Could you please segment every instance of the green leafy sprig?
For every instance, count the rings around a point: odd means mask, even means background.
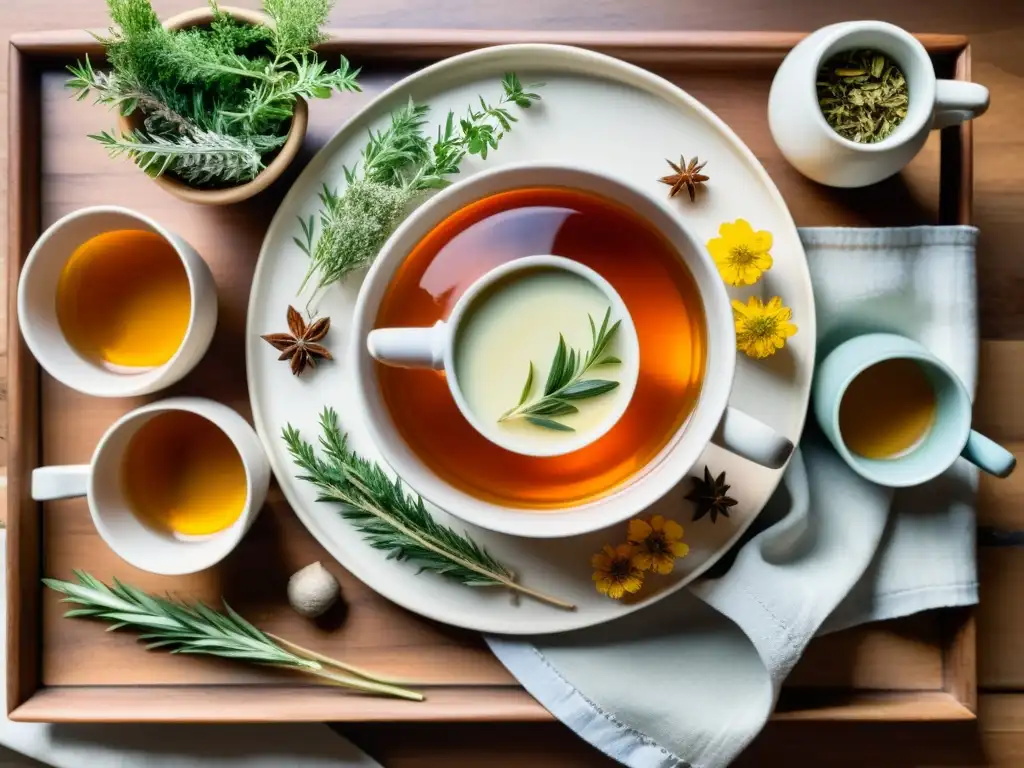
[[[298,478],[311,483],[319,490],[318,501],[340,503],[342,516],[353,524],[371,547],[387,553],[388,558],[413,562],[422,570],[439,574],[464,585],[476,587],[503,587],[560,608],[573,610],[576,606],[518,584],[513,573],[469,537],[437,522],[426,509],[421,497],[407,492],[399,479],[391,480],[379,465],[362,458],[348,448],[347,437],[339,428],[336,411],[326,407],[320,415],[321,434],[319,440],[322,457],[290,424],[285,426],[282,436],[295,463],[303,472]]]
[[[195,187],[211,187],[245,183],[265,168],[265,157],[283,144],[297,99],[327,98],[335,91],[358,91],[357,73],[342,56],[337,69],[330,71],[311,48],[325,38],[320,30],[329,12],[332,0],[264,0],[263,7],[271,22],[267,25],[252,25],[236,21],[211,2],[214,18],[209,27],[170,31],[163,28],[148,0],[107,0],[114,25],[106,37],[101,37],[112,72],[95,71],[89,59],[69,67],[72,76],[67,84],[81,99],[93,92],[97,101],[117,108],[124,117],[139,111],[143,114],[143,128],[119,137],[106,132],[93,135],[115,156],[126,154],[153,176],[171,172]]]
[[[244,619],[225,602],[223,614],[199,602],[189,605],[179,601],[156,597],[114,579],[111,587],[85,572],[76,570],[77,583],[47,578],[42,579],[45,586],[67,596],[61,601],[81,606],[65,612],[66,618],[92,618],[112,622],[109,631],[125,628],[142,630],[138,638],[146,643],[146,650],[164,649],[174,654],[197,654],[210,655],[301,672],[353,690],[421,701],[423,696],[361,669],[330,658],[261,631]]]
[[[293,239],[312,261],[300,287],[300,293],[315,276],[314,297],[324,288],[372,262],[389,235],[406,214],[409,205],[420,193],[446,187],[467,155],[477,155],[485,160],[518,119],[509,111],[510,104],[526,109],[541,98],[535,91],[541,84],[524,86],[516,74],[509,72],[502,79],[502,96],[493,104],[479,98],[479,108],[469,107],[464,117],[457,120],[453,112],[449,112],[443,127],[438,128],[436,139],[431,142],[424,133],[430,106],[411,102],[391,114],[390,124],[385,130],[371,131],[357,167],[343,169],[348,187],[341,192],[324,185],[318,216],[299,217],[302,236]],[[321,232],[316,235],[318,219]]]
[[[580,409],[572,402],[591,398],[612,391],[620,385],[618,381],[582,377],[595,367],[622,363],[619,358],[605,353],[621,324],[620,319],[609,326],[611,307],[605,313],[600,329],[596,327],[592,317],[588,314],[592,343],[590,351],[585,354],[567,346],[563,335],[559,333],[559,339],[541,397],[533,402],[528,401],[533,388],[534,370],[532,360],[529,364],[528,374],[518,403],[499,418],[499,422],[521,418],[534,425],[552,430],[571,432],[576,430],[554,418],[577,413]]]

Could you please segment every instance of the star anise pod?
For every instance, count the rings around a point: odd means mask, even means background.
[[[287,315],[289,333],[264,334],[260,337],[282,352],[278,360],[289,360],[292,373],[297,376],[307,367],[316,368],[316,358],[333,359],[327,348],[318,343],[327,333],[330,327],[330,319],[325,317],[316,320],[307,326],[300,313],[289,305]]]
[[[696,521],[710,513],[711,522],[715,523],[719,515],[729,518],[729,508],[737,504],[736,500],[726,495],[730,486],[725,484],[726,474],[723,470],[717,478],[713,478],[707,466],[705,466],[703,479],[695,476],[691,477],[694,482],[693,488],[685,498],[696,503],[696,508],[692,520]]]
[[[658,180],[671,186],[669,196],[673,197],[685,187],[688,192],[691,202],[695,201],[696,191],[697,186],[709,180],[709,176],[699,173],[707,163],[700,163],[695,155],[687,165],[685,159],[681,154],[679,166],[669,160],[665,160],[676,173],[662,177]]]

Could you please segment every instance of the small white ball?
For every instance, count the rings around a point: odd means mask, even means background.
[[[287,592],[289,603],[300,615],[309,618],[315,618],[325,613],[340,597],[340,585],[333,575],[317,561],[301,569],[292,575],[288,581]]]

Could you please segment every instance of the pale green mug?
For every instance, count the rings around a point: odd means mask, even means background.
[[[879,485],[898,487],[918,485],[934,478],[946,470],[961,456],[982,470],[998,477],[1007,477],[1017,464],[1014,455],[987,437],[971,429],[972,409],[971,397],[964,385],[953,371],[920,343],[899,335],[883,333],[873,333],[855,337],[842,343],[827,355],[816,370],[813,393],[813,408],[819,425],[836,450],[858,474]],[[885,459],[870,459],[854,453],[847,446],[841,433],[839,420],[840,404],[849,386],[861,373],[875,364],[894,359],[912,360],[920,366],[937,396],[935,422],[920,443],[905,454]]]

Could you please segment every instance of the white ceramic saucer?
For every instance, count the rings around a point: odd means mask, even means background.
[[[716,236],[720,223],[743,218],[774,235],[774,267],[755,288],[731,291],[736,297],[782,295],[800,329],[779,355],[765,362],[740,358],[730,403],[762,420],[795,442],[804,427],[814,360],[815,324],[813,297],[804,252],[788,209],[761,165],[734,133],[699,102],[667,81],[616,59],[571,47],[527,44],[486,48],[439,62],[394,85],[339,130],[303,171],[276,213],[265,239],[253,281],[247,324],[247,374],[255,423],[281,488],[302,522],[338,561],[380,594],[414,612],[448,624],[495,633],[528,634],[560,632],[602,623],[640,609],[678,590],[716,562],[757,516],[781,479],[781,471],[766,470],[711,445],[694,471],[708,464],[714,472],[726,471],[738,502],[728,519],[690,521],[694,507],[683,498],[690,487],[686,481],[648,511],[680,521],[691,549],[669,577],[652,576],[638,598],[624,605],[597,594],[591,580],[590,555],[625,538],[625,525],[580,537],[550,540],[523,539],[472,528],[433,508],[438,519],[465,531],[516,572],[527,585],[576,603],[579,609],[569,613],[527,599],[515,601],[504,591],[462,586],[396,561],[369,547],[331,505],[315,502],[315,489],[298,479],[280,433],[289,422],[315,443],[318,414],[325,405],[335,407],[355,449],[368,458],[380,460],[357,409],[351,372],[344,365],[356,340],[348,335],[361,275],[329,289],[317,309],[333,321],[327,342],[337,360],[296,379],[259,335],[278,331],[285,307],[292,303],[308,262],[291,238],[299,234],[298,217],[316,213],[321,186],[344,187],[343,166],[355,166],[369,130],[386,126],[389,112],[411,98],[432,106],[429,136],[451,108],[458,114],[481,95],[499,94],[501,74],[515,70],[524,82],[543,81],[542,102],[526,112],[486,162],[471,156],[462,165],[462,176],[499,164],[529,161],[592,163],[654,195],[666,195],[667,188],[656,180],[667,172],[666,157],[676,160],[681,150],[698,153],[712,178],[695,204],[678,197],[679,213],[702,240]]]

